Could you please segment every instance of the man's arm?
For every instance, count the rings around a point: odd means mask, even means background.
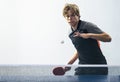
[[[111,42],[111,38],[108,34],[104,32],[105,33],[98,34],[94,34],[92,33],[88,34],[89,37],[93,39],[99,40],[105,42]]]
[[[78,56],[78,52],[75,52],[75,53],[72,58],[71,58],[67,64],[69,65],[72,64],[77,60]],[[66,68],[63,70],[68,71],[72,68],[71,67],[67,67],[69,66],[65,67]]]
[[[78,52],[75,52],[75,53],[68,63],[68,64],[72,64],[77,60],[78,56]]]
[[[90,33],[83,33],[75,32],[74,35],[74,37],[81,37],[85,39],[90,38],[98,40],[105,42],[110,42],[111,41],[111,37],[106,33],[104,32],[100,34]]]

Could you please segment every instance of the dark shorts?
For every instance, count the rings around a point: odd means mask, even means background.
[[[108,68],[106,67],[79,67],[75,69],[75,75],[108,75]]]

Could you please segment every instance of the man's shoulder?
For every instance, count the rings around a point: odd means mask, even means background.
[[[97,25],[91,22],[87,21],[81,20],[81,24],[85,24],[83,25],[88,26],[90,27],[92,26],[96,27]]]
[[[103,31],[95,24],[91,22],[86,21],[82,21],[85,23],[83,27],[85,29],[89,32],[92,33],[103,33]]]

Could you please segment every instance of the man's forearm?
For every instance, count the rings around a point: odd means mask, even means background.
[[[110,42],[111,41],[111,37],[106,33],[97,34],[93,33],[83,33],[75,32],[74,35],[74,37],[81,37],[85,39],[86,39],[90,38],[98,40],[105,42]]]
[[[104,33],[100,34],[94,34],[90,33],[89,37],[90,35],[90,38],[98,40],[105,42],[110,42],[111,40],[111,38],[108,34]]]
[[[68,64],[72,64],[76,61],[78,57],[78,53],[76,52],[73,56],[68,63]]]

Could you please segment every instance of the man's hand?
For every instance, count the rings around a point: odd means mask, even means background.
[[[71,68],[72,67],[68,67],[68,66],[64,68],[64,70],[65,72],[70,70]]]
[[[90,37],[91,33],[83,33],[75,32],[74,35],[74,37],[81,37],[85,39],[91,38]]]

